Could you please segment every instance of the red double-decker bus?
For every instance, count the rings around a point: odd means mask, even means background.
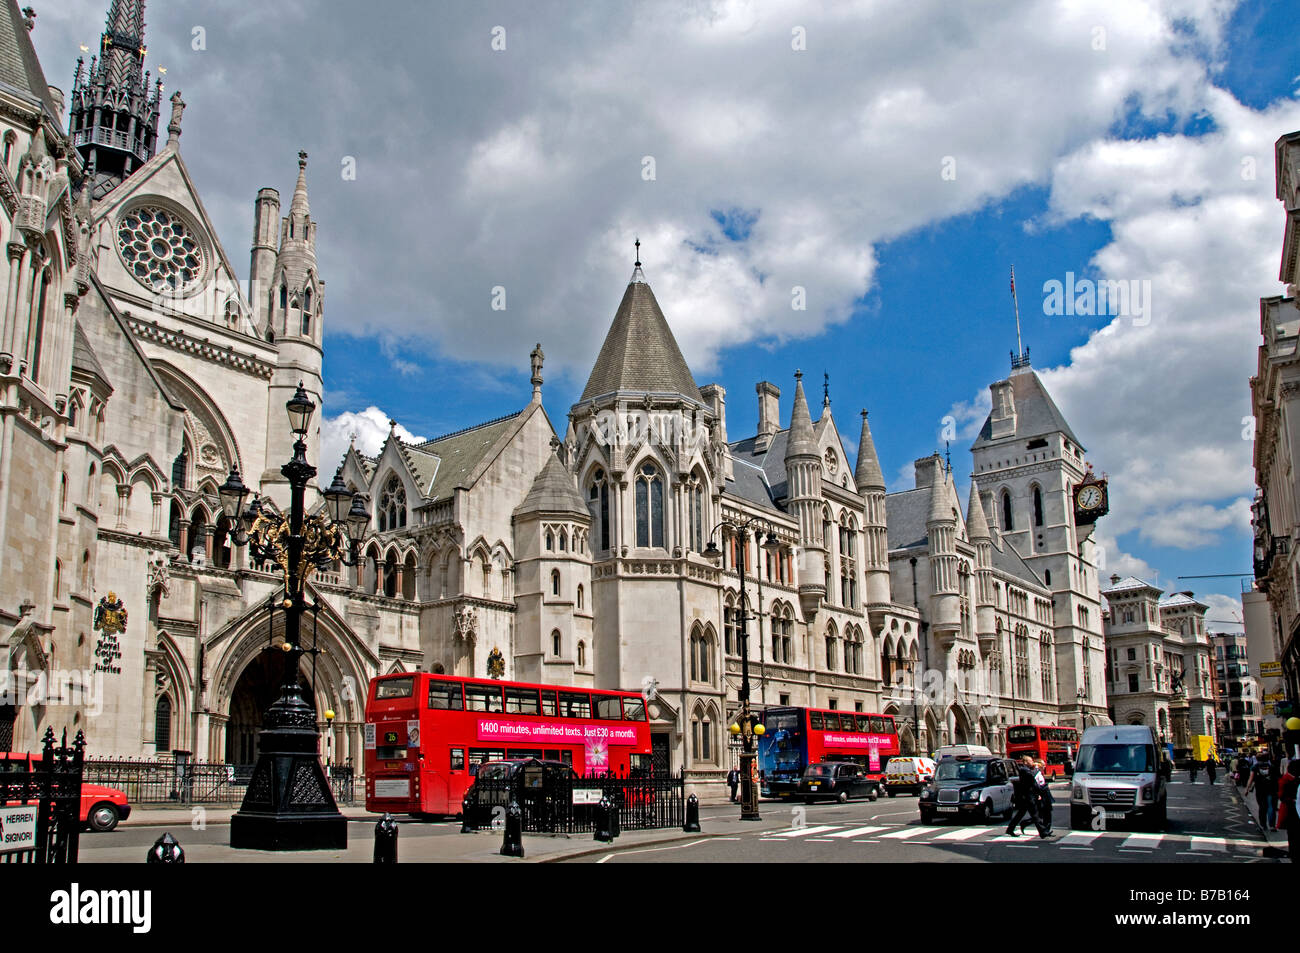
[[[649,728],[643,699],[638,694],[455,677],[425,673],[379,676],[370,682],[366,709],[365,740],[366,803],[368,811],[416,814],[456,814],[480,763],[516,758],[532,758],[565,761],[581,774],[649,769]]]
[[[1078,747],[1078,732],[1076,728],[1042,725],[1027,725],[1022,724],[1007,727],[1007,757],[1018,758],[1026,754],[1045,761],[1048,776],[1064,776],[1066,760],[1071,760]]]
[[[900,754],[897,730],[893,717],[888,715],[790,707],[771,707],[763,713],[764,733],[759,742],[758,758],[763,796],[779,798],[793,796],[806,767],[819,762],[844,761],[862,764],[870,777],[881,781],[888,758]]]

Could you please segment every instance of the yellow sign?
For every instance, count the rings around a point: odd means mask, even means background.
[[[1267,661],[1259,663],[1260,675],[1264,677],[1279,677],[1283,675],[1281,661]]]
[[[1266,693],[1264,696],[1264,702],[1276,702],[1283,701],[1287,698],[1285,693]]]

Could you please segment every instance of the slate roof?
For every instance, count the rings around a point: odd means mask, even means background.
[[[1045,582],[1038,575],[1020,555],[1013,545],[1005,540],[995,540],[993,544],[991,562],[993,567],[1013,577],[1042,588],[1046,588]]]
[[[734,479],[727,480],[723,490],[725,494],[733,496],[773,512],[784,512],[777,503],[765,471],[755,464],[747,461],[733,458],[733,467]]]
[[[1160,609],[1171,608],[1194,607],[1196,608],[1209,609],[1208,605],[1197,600],[1186,592],[1175,592],[1166,598],[1159,600],[1159,605]]]
[[[884,489],[886,485],[868,422],[868,415],[865,409],[862,413],[862,425],[857,463],[855,474],[855,482],[858,489]]]
[[[72,367],[94,375],[111,387],[111,382],[98,360],[96,355],[79,322],[74,320],[74,344],[72,358]]]
[[[628,285],[602,346],[581,398],[585,400],[608,393],[621,391],[681,394],[703,404],[699,390],[658,303],[638,267]]]
[[[513,426],[523,411],[515,413],[415,445],[403,445],[409,451],[408,458],[417,469],[417,477],[429,467],[437,467],[432,477],[432,484],[421,486],[429,502],[449,498],[456,487],[465,487],[469,476],[486,455]],[[430,455],[438,459],[436,464],[429,460]]]
[[[1015,439],[1023,440],[1060,431],[1082,451],[1084,449],[1076,437],[1035,371],[1029,367],[1015,370],[1010,376],[1016,416],[1016,432],[1010,437],[1004,437],[999,440]],[[993,443],[992,436],[992,412],[991,411],[972,447],[972,451]]]
[[[589,511],[573,477],[553,452],[536,478],[524,500],[514,511],[515,515],[534,513],[568,513],[589,516]]]
[[[888,539],[889,550],[904,549],[926,545],[928,541],[927,519],[931,503],[933,486],[926,486],[888,494],[885,498]]]
[[[49,85],[45,78],[23,18],[17,0],[7,0],[4,11],[0,13],[0,82],[34,99],[45,107],[46,112],[61,130],[62,126],[57,106],[49,92]]]
[[[755,481],[764,487],[763,494],[773,503],[784,501],[787,495],[787,476],[784,462],[789,435],[789,430],[781,430],[775,434],[766,450],[755,452],[756,436],[737,441],[729,444],[737,474],[737,481],[751,487],[755,485]],[[739,475],[742,463],[754,470],[761,471],[752,475],[752,479]],[[741,492],[743,498],[750,499],[745,493]],[[756,498],[753,502],[762,502]]]
[[[1121,580],[1116,584],[1102,588],[1101,591],[1103,594],[1114,593],[1119,593],[1125,591],[1145,589],[1150,589],[1159,592],[1159,587],[1153,586],[1138,578],[1133,576],[1129,576]]]

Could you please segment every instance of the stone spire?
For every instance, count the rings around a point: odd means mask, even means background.
[[[875,605],[883,606],[890,602],[890,581],[888,561],[888,541],[885,496],[886,487],[877,457],[868,423],[868,415],[865,409],[861,412],[863,421],[855,479],[857,491],[863,500],[865,549],[863,562],[866,602],[869,607]],[[872,627],[878,629],[884,622],[884,614],[872,614]]]
[[[982,655],[986,657],[994,650],[997,631],[992,560],[992,540],[977,484],[972,480],[966,519],[967,538],[975,547],[974,582],[975,633],[980,643]]]
[[[973,543],[981,540],[992,540],[986,517],[976,484],[972,481],[971,489],[966,518],[967,537]]]
[[[795,371],[796,388],[789,435],[785,459],[789,461],[793,458],[809,455],[815,458],[820,458],[808,406],[802,383],[802,371]]]
[[[82,73],[82,60],[78,60],[69,107],[69,128],[74,135],[96,200],[100,199],[154,155],[161,100],[161,82],[151,89],[149,75],[143,68],[147,52],[144,39],[144,0],[111,0],[98,57],[93,57],[88,73]],[[179,114],[173,117],[179,136]]]
[[[945,648],[944,640],[955,636],[961,629],[960,597],[956,543],[957,520],[953,512],[956,502],[952,495],[941,457],[936,453],[932,458],[931,502],[927,523],[931,577],[930,613],[931,630],[941,648]]]
[[[862,409],[862,424],[855,478],[858,492],[862,493],[866,488],[884,490],[886,486],[872,437],[868,421],[868,410]]]
[[[822,508],[824,503],[821,483],[822,465],[802,384],[802,373],[797,371],[794,405],[784,461],[787,479],[787,509],[799,522],[800,532],[799,597],[804,619],[811,619],[827,596],[826,575],[826,544],[822,529]]]
[[[290,207],[291,215],[299,215],[305,218],[310,218],[310,212],[305,174],[307,164],[308,154],[304,151],[299,151],[298,156],[299,171]]]

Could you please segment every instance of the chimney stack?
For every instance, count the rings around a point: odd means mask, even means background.
[[[762,381],[755,386],[759,399],[759,420],[755,448],[756,452],[762,452],[770,446],[773,436],[780,430],[780,412],[779,407],[780,389],[770,382]]]

